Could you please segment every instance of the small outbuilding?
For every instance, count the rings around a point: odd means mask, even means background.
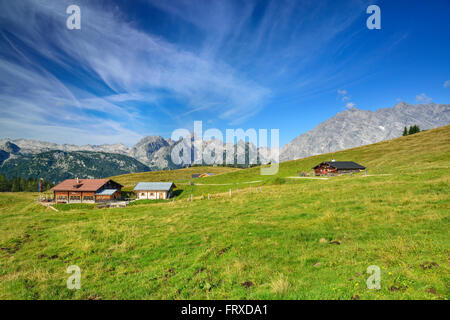
[[[210,176],[212,176],[215,174],[211,173],[204,173],[200,174],[192,174],[192,178],[202,178]]]
[[[136,193],[137,199],[167,199],[173,197],[173,189],[177,186],[172,182],[139,182],[133,190]]]
[[[363,171],[367,168],[352,161],[330,161],[328,162],[323,162],[313,167],[314,172],[315,170],[315,175],[341,174],[358,172]]]

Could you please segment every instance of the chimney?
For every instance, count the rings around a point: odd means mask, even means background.
[[[77,184],[81,183],[79,182],[79,178],[77,176],[76,181],[77,179]]]

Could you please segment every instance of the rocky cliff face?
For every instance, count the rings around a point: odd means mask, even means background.
[[[142,139],[133,147],[132,147],[128,153],[128,155],[149,166],[154,167],[168,167],[168,163],[166,163],[165,155],[166,155],[170,148],[174,144],[171,139],[165,139],[159,136],[149,136]]]
[[[446,104],[433,104],[435,103],[413,105],[402,102],[391,108],[380,109],[374,112],[361,110],[354,108],[338,113],[337,115],[318,125],[314,129],[303,134],[297,137],[281,149],[280,160],[285,161],[351,148],[374,143],[384,140],[392,139],[402,135],[404,127],[417,124],[422,129],[429,129],[450,124],[450,105]]]
[[[20,149],[20,147],[13,143],[9,141],[7,141],[2,144],[0,144],[0,149],[11,154],[15,154],[19,153]]]

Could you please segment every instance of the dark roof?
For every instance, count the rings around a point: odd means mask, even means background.
[[[192,178],[196,178],[200,177],[200,174],[192,174]]]
[[[338,170],[345,170],[358,169],[362,170],[366,169],[365,167],[356,163],[352,161],[330,161],[328,162],[323,162],[315,166],[313,169],[315,169],[324,164],[328,165]]]

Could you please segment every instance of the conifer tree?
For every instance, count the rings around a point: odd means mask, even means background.
[[[4,176],[0,174],[0,192],[6,192],[11,190],[11,185],[8,179]]]

